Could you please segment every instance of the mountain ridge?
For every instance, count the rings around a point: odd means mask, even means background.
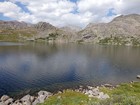
[[[29,40],[35,41],[37,40],[41,40],[51,42],[86,42],[95,43],[108,44],[123,45],[121,44],[130,45],[139,45],[140,43],[140,15],[138,14],[132,14],[128,15],[122,15],[115,18],[110,22],[108,23],[96,23],[98,24],[91,23],[89,24],[83,29],[76,27],[72,26],[68,26],[60,28],[54,26],[49,23],[45,22],[40,22],[36,24],[30,24],[25,22],[11,21],[0,21],[0,40],[3,41],[10,41],[10,37],[11,37],[15,36],[14,37],[14,41]],[[13,39],[13,38],[12,38],[11,42]]]

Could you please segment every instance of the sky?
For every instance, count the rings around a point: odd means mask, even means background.
[[[42,21],[47,22],[55,26],[59,26],[59,27],[71,25],[73,26],[77,26],[84,27],[90,23],[94,23],[107,22],[111,21],[114,18],[120,15],[135,14],[140,14],[140,0],[0,0],[0,20],[12,20],[23,21],[31,23],[36,23]]]

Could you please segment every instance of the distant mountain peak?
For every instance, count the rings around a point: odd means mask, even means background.
[[[56,27],[50,24],[51,23],[43,22],[39,22],[33,26],[37,29],[43,30],[48,29],[52,29]]]

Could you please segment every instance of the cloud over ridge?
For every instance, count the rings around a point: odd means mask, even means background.
[[[0,2],[0,12],[3,16],[8,17],[14,20],[30,22],[31,23],[36,23],[40,21],[45,21],[57,26],[74,25],[83,27],[90,23],[91,22],[97,23],[100,22],[108,22],[112,20],[115,17],[119,15],[132,14],[140,14],[140,0],[76,0],[78,1],[70,0],[7,0]]]

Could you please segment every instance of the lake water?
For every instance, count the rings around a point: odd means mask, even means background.
[[[137,80],[136,77],[140,72],[140,47],[113,46],[102,45],[84,44],[63,44],[55,45],[57,44],[38,43],[20,44],[14,43],[0,42],[0,96],[4,94],[9,94],[7,95],[16,94],[20,94],[24,93],[24,94],[42,89],[46,89],[52,92],[60,90],[66,88],[71,88],[76,87],[80,85],[90,85],[94,86],[109,83],[114,85],[123,82],[128,82],[133,80]]]

